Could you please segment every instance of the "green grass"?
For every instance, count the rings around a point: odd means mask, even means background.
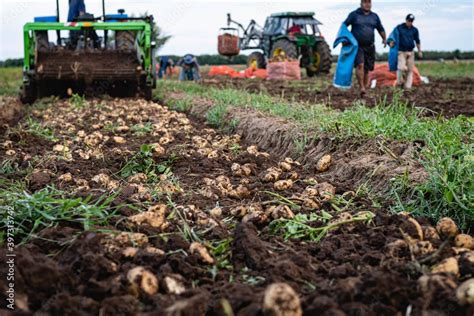
[[[465,77],[474,78],[474,62],[470,61],[460,61],[456,63],[452,61],[438,62],[426,61],[428,62],[418,62],[416,65],[422,75],[425,76],[439,78],[454,78]]]
[[[22,83],[22,68],[0,68],[0,95],[18,95],[20,87]]]
[[[15,240],[18,243],[24,243],[33,238],[35,238],[37,233],[47,228],[55,227],[62,223],[73,223],[85,230],[91,230],[96,226],[101,226],[108,225],[108,221],[112,218],[119,207],[112,207],[110,203],[114,200],[115,196],[104,196],[93,202],[91,197],[85,198],[70,198],[63,192],[54,188],[49,187],[31,194],[27,192],[23,184],[19,183],[12,184],[8,181],[0,181],[0,209],[4,215],[10,210],[10,214],[14,222]],[[0,222],[0,231],[7,232],[7,216],[4,216],[4,221]],[[4,234],[0,239],[0,243],[4,242]]]
[[[21,127],[24,131],[31,134],[49,141],[54,141],[52,142],[58,141],[57,137],[55,136],[53,131],[48,127],[41,124],[41,123],[30,116],[28,117],[27,117],[26,121]]]
[[[465,230],[474,222],[474,157],[474,119],[461,116],[449,119],[443,117],[431,118],[426,117],[423,109],[411,107],[396,96],[390,104],[383,99],[372,109],[359,104],[343,112],[336,111],[319,104],[308,105],[292,104],[276,99],[264,94],[252,94],[237,90],[209,88],[192,83],[183,83],[167,81],[159,83],[159,91],[164,94],[169,92],[178,91],[186,92],[191,98],[200,97],[211,99],[215,104],[211,112],[218,106],[229,110],[233,107],[249,108],[291,120],[299,124],[307,135],[318,137],[319,132],[328,133],[342,140],[355,137],[362,139],[381,137],[385,139],[410,142],[421,140],[425,145],[417,157],[424,166],[429,175],[427,182],[420,185],[412,186],[402,177],[393,182],[391,198],[395,201],[393,211],[409,211],[419,215],[425,215],[435,220],[443,216],[450,216],[456,219]],[[299,145],[303,151],[307,140]]]
[[[140,150],[132,157],[128,160],[119,172],[120,176],[125,179],[136,174],[141,173],[146,174],[148,181],[153,183],[159,181],[159,174],[166,174],[171,175],[171,170],[169,166],[168,167],[169,162],[163,163],[156,163],[153,157],[153,146],[151,145],[145,144],[140,146]]]

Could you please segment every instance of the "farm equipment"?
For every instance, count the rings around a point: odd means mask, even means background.
[[[24,57],[23,84],[21,92],[21,100],[25,103],[32,103],[39,97],[54,95],[67,96],[73,93],[92,95],[108,94],[118,97],[130,97],[138,94],[146,99],[152,99],[152,90],[156,84],[156,73],[154,62],[154,49],[156,45],[152,37],[154,23],[153,16],[136,17],[129,17],[124,10],[118,10],[118,14],[106,14],[104,0],[102,2],[103,13],[102,17],[96,17],[87,13],[82,15],[70,22],[64,23],[60,22],[59,13],[59,1],[57,0],[57,16],[36,17],[34,22],[24,24]],[[56,32],[56,41],[51,43],[50,38]],[[66,32],[70,32],[67,38],[60,37]]]
[[[318,26],[322,24],[314,16],[314,12],[286,12],[282,13],[275,13],[268,17],[263,28],[252,19],[246,29],[241,23],[232,20],[230,13],[227,16],[227,27],[220,30],[226,34],[220,34],[219,44],[225,43],[220,39],[225,35],[229,38],[238,36],[240,50],[258,50],[251,53],[248,58],[247,66],[255,68],[266,68],[267,61],[271,59],[279,60],[284,59],[294,60],[299,59],[301,68],[306,68],[308,77],[312,77],[320,73],[329,73],[332,61],[330,48],[321,33]],[[219,51],[229,51],[219,46]],[[237,55],[239,50],[235,49],[234,51]],[[241,38],[240,31],[244,32]],[[237,27],[230,27],[234,25]],[[231,55],[227,53],[226,56]]]

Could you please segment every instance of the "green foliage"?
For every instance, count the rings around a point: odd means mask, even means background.
[[[133,125],[131,129],[133,134],[137,136],[143,136],[153,131],[153,124],[150,122],[148,122],[144,124],[139,124]]]
[[[375,216],[376,215],[368,211],[354,216],[348,220],[330,222],[333,216],[323,210],[320,215],[313,213],[309,214],[298,214],[292,219],[278,219],[270,223],[269,227],[271,233],[277,235],[282,235],[286,240],[291,239],[300,239],[309,241],[318,242],[329,233],[328,232],[337,228],[343,225],[359,222],[370,223]]]
[[[51,129],[45,126],[44,126],[38,121],[29,116],[26,120],[26,126],[24,126],[24,128],[25,132],[29,133],[38,137],[54,142],[58,140]]]
[[[86,102],[85,96],[82,96],[78,94],[73,94],[70,99],[70,101],[74,108],[78,109],[82,109],[83,108],[87,105],[87,100]]]
[[[341,139],[357,138],[361,140],[372,138],[412,142],[416,141],[424,144],[416,157],[423,165],[428,173],[428,179],[422,184],[413,186],[402,179],[397,179],[393,182],[391,198],[395,201],[394,211],[409,211],[419,215],[424,215],[436,220],[443,216],[450,216],[456,219],[462,228],[467,229],[474,224],[474,177],[473,153],[474,133],[474,119],[461,116],[453,118],[435,117],[427,117],[424,109],[413,107],[401,100],[400,95],[396,95],[390,103],[382,99],[374,108],[368,108],[359,102],[343,112],[333,110],[323,105],[289,103],[264,94],[254,94],[232,89],[220,89],[205,87],[191,83],[159,82],[163,90],[181,90],[192,96],[204,97],[214,101],[217,106],[213,107],[208,114],[208,119],[218,126],[226,121],[221,118],[232,107],[250,108],[294,121],[300,125],[305,133],[315,135],[321,132],[328,133]],[[303,150],[306,140],[297,140],[299,150]]]
[[[120,176],[123,178],[127,178],[136,174],[141,173],[147,175],[149,182],[155,182],[159,180],[159,174],[170,174],[171,170],[169,166],[165,163],[158,164],[154,161],[153,156],[153,146],[151,145],[145,144],[140,147],[139,153],[138,151],[131,159],[129,159],[119,172]]]
[[[213,107],[207,112],[206,116],[206,120],[209,125],[216,128],[221,128],[225,126],[225,121],[228,111],[227,106],[222,104],[223,105],[217,105]]]
[[[22,81],[22,68],[0,68],[0,95],[18,95]]]
[[[24,243],[35,237],[37,233],[44,229],[58,226],[62,222],[78,223],[85,230],[90,230],[97,226],[107,225],[109,220],[113,217],[118,207],[112,207],[110,203],[114,200],[115,196],[103,196],[94,202],[91,197],[85,198],[68,198],[65,193],[56,189],[49,187],[31,194],[25,191],[23,186],[17,184],[17,186],[0,182],[0,210],[5,213],[9,208],[14,216],[15,238]],[[6,231],[6,222],[3,221],[0,224],[0,231]]]

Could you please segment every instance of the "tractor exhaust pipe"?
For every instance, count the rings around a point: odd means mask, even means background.
[[[59,0],[56,0],[57,11],[56,12],[56,21],[59,22],[60,22],[60,15]],[[57,45],[60,46],[61,46],[61,37],[60,30],[57,30]]]

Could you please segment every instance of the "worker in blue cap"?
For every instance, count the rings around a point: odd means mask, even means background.
[[[200,80],[201,78],[200,70],[200,66],[195,56],[191,54],[186,54],[183,58],[179,60],[177,64],[178,66],[182,67],[181,72],[180,70],[179,80],[183,81],[188,80]]]
[[[418,51],[418,56],[421,60],[423,56],[418,29],[414,25],[415,16],[412,14],[408,14],[405,22],[397,26],[392,34],[397,34],[389,42],[390,48],[398,48],[397,73],[397,85],[406,89],[412,88],[415,63],[415,56],[414,49],[416,44]]]

